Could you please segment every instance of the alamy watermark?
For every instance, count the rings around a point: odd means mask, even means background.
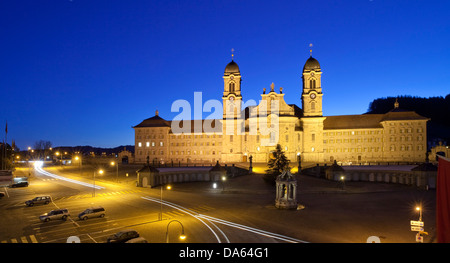
[[[186,135],[206,133],[206,134],[239,135],[261,135],[261,146],[273,146],[277,144],[279,136],[279,117],[280,109],[279,100],[260,100],[258,106],[255,100],[250,100],[243,102],[231,95],[225,102],[225,106],[220,100],[207,100],[203,105],[202,92],[194,92],[194,105],[183,99],[176,100],[172,104],[171,111],[180,113],[174,117],[171,123],[172,133],[176,135]],[[204,119],[203,118],[203,113],[212,113]]]

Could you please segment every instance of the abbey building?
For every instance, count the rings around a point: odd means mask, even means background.
[[[339,116],[323,116],[322,107],[323,92],[321,83],[322,73],[319,62],[311,56],[304,65],[301,77],[301,85],[298,94],[289,94],[289,96],[298,96],[301,108],[294,104],[287,104],[284,99],[285,95],[280,87],[277,93],[273,82],[270,91],[264,90],[258,105],[241,108],[243,104],[241,74],[237,63],[232,60],[226,67],[223,75],[224,87],[222,96],[223,118],[212,120],[190,120],[172,121],[161,118],[157,111],[155,116],[144,120],[139,124],[133,127],[135,131],[135,162],[140,163],[151,162],[192,164],[221,162],[226,163],[248,162],[251,156],[254,162],[267,162],[278,143],[280,144],[291,162],[296,162],[300,155],[302,162],[323,163],[332,163],[334,160],[345,163],[402,162],[423,162],[426,157],[426,124],[429,119],[410,111],[402,110],[396,102],[392,110],[384,114],[343,115]]]

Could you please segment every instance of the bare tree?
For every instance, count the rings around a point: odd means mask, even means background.
[[[33,151],[34,149],[34,155],[35,159],[40,159],[45,160],[45,158],[50,152],[50,148],[52,147],[52,143],[50,141],[40,140],[38,142],[37,140],[34,144]]]

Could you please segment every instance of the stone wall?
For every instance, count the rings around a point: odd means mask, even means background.
[[[422,171],[416,171],[413,169],[396,170],[369,168],[371,169],[345,169],[345,167],[341,170],[330,169],[330,167],[318,166],[302,170],[303,174],[324,178],[328,180],[341,181],[343,176],[345,181],[351,181],[391,183],[409,185],[415,186],[420,188],[435,189],[436,185],[437,171],[432,171],[428,170]]]
[[[372,182],[395,183],[416,186],[420,188],[426,188],[435,189],[436,185],[436,181],[437,171],[385,171],[363,170],[350,170],[352,171],[337,172],[333,171],[329,172],[326,172],[325,178],[329,180],[338,181],[342,180],[340,176],[344,176],[344,181],[367,181]]]
[[[214,167],[180,167],[178,168],[154,168],[153,170],[143,169],[137,172],[137,186],[142,187],[154,187],[166,184],[178,183],[191,182],[203,182],[208,181],[215,182],[221,180],[222,176],[226,176],[226,169],[214,169]]]

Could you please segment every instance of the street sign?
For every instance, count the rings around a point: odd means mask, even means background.
[[[420,221],[415,221],[411,220],[411,222],[410,220],[411,226],[419,226],[423,227],[424,226],[424,222]]]
[[[421,233],[417,233],[416,236],[416,242],[424,243],[423,242],[423,237],[419,234]]]
[[[416,231],[423,232],[424,230],[424,228],[419,226],[411,226],[411,231]]]

